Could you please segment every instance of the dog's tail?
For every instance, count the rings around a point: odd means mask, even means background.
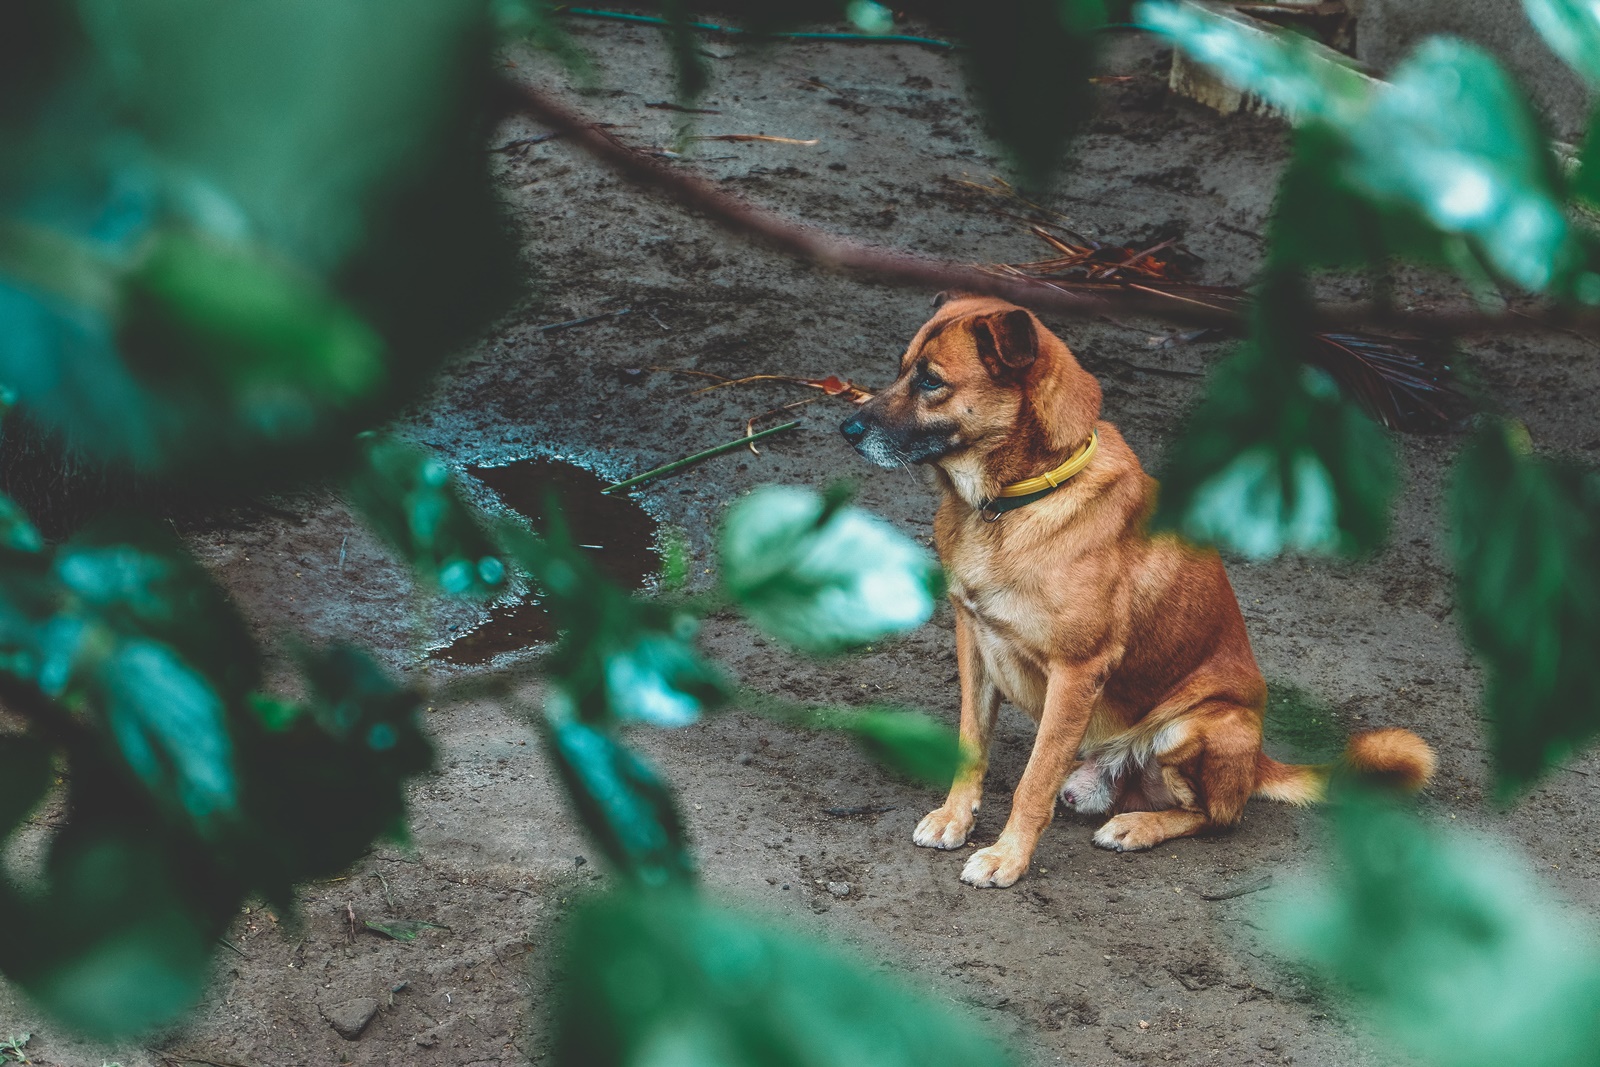
[[[1436,755],[1423,739],[1408,729],[1391,728],[1352,734],[1342,759],[1343,768],[1372,783],[1407,792],[1414,792],[1422,788],[1432,776],[1436,766]],[[1257,781],[1254,795],[1297,805],[1316,803],[1324,799],[1329,778],[1340,768],[1339,764],[1307,765],[1284,764],[1259,752],[1257,759]]]

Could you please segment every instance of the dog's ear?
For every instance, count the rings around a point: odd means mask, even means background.
[[[971,325],[980,360],[991,377],[998,379],[1009,376],[1032,365],[1038,357],[1038,341],[1032,316],[1025,310],[1019,308],[977,317]]]
[[[933,298],[932,305],[935,309],[941,307],[953,297],[954,293],[948,290],[938,292]]]

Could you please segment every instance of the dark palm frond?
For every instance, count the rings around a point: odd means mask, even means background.
[[[1305,357],[1331,374],[1379,423],[1402,432],[1437,432],[1452,428],[1477,406],[1459,386],[1448,345],[1437,341],[1353,332],[1329,332],[1313,334]],[[1131,290],[1244,315],[1250,312],[1251,298],[1245,288],[1211,285],[1185,280],[1192,257],[1178,249],[1173,238],[1141,250],[1096,242],[1060,227],[1032,223],[1029,230],[1058,254],[1048,259],[989,267],[994,273],[1032,278],[1053,286],[1078,292]]]
[[[1451,428],[1475,406],[1457,384],[1448,346],[1438,341],[1346,332],[1316,333],[1307,357],[1328,372],[1365,405],[1369,413],[1386,427],[1407,432],[1436,432]]]

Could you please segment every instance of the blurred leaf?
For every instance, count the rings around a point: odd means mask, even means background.
[[[931,785],[948,786],[961,767],[963,756],[958,736],[952,729],[922,713],[889,708],[830,710],[819,712],[813,720],[812,725],[849,732],[867,753],[884,765],[906,776]]]
[[[166,536],[143,526],[89,530],[49,556],[41,552],[0,557],[0,667],[41,700],[55,700],[76,711],[91,725],[105,728],[109,746],[144,788],[203,835],[215,838],[238,817],[238,783],[227,709],[258,681],[257,653],[245,626],[209,577]]]
[[[697,721],[701,708],[718,705],[723,699],[721,676],[699,657],[686,639],[695,631],[693,620],[684,615],[676,632],[640,630],[629,638],[616,639],[600,650],[609,709],[620,721],[634,721],[673,728]]]
[[[1403,811],[1373,799],[1346,798],[1332,820],[1336,857],[1316,886],[1274,908],[1274,927],[1282,940],[1327,975],[1354,989],[1373,1020],[1417,1055],[1442,1067],[1551,1067],[1600,1063],[1600,1025],[1590,1007],[1600,1001],[1600,963],[1591,934],[1574,927],[1567,913],[1526,880],[1523,861],[1497,843],[1431,830]]]
[[[157,840],[103,830],[60,838],[50,849],[47,878],[37,895],[21,896],[11,889],[0,890],[0,922],[7,931],[6,974],[65,1026],[91,1037],[108,1038],[142,1032],[176,1019],[197,1002],[210,975],[211,950],[223,924],[221,909],[211,912],[191,906],[176,879],[198,873],[167,865],[179,857],[164,855]]]
[[[432,766],[433,749],[418,720],[419,698],[413,691],[397,685],[363,652],[338,645],[324,652],[303,654],[301,666],[311,693],[295,715],[278,708],[260,730],[247,733],[239,746],[244,811],[251,821],[237,851],[226,858],[248,883],[277,902],[287,903],[294,883],[338,872],[365,853],[375,837],[403,835],[407,780]]]
[[[1289,32],[1263,33],[1221,11],[1212,10],[1193,3],[1147,2],[1134,6],[1134,19],[1145,29],[1171,38],[1191,59],[1210,67],[1233,86],[1252,93],[1298,122],[1315,121],[1346,123],[1362,108],[1368,94],[1366,82],[1351,68],[1329,60],[1327,51],[1316,49],[1310,39]]]
[[[956,0],[945,5],[946,16],[967,48],[966,62],[969,84],[981,104],[990,129],[1013,160],[1025,184],[1037,189],[1048,184],[1059,167],[1067,142],[1086,119],[1092,105],[1091,76],[1096,72],[1097,33],[1106,20],[1103,0],[1004,0],[978,5]]]
[[[916,627],[930,618],[942,588],[942,571],[925,551],[882,520],[853,507],[829,507],[821,495],[800,488],[769,486],[758,489],[733,506],[723,526],[720,542],[723,586],[758,627],[806,651],[822,654],[834,653]]]
[[[130,366],[154,385],[172,389],[181,382],[198,388],[213,401],[227,400],[227,408],[207,412],[212,417],[237,422],[269,439],[299,437],[312,427],[321,409],[343,407],[378,390],[386,374],[383,342],[370,327],[311,278],[242,246],[224,246],[183,234],[164,233],[127,278],[117,339]]]
[[[1185,4],[1145,3],[1138,8],[1141,24],[1174,37],[1177,45],[1239,86],[1287,110],[1322,138],[1316,165],[1299,171],[1316,188],[1324,184],[1364,201],[1384,218],[1384,227],[1363,226],[1355,232],[1365,240],[1386,240],[1390,249],[1414,256],[1418,251],[1405,236],[1421,224],[1438,236],[1428,251],[1474,283],[1486,276],[1507,281],[1530,291],[1566,293],[1577,283],[1582,249],[1563,212],[1554,160],[1524,95],[1491,55],[1463,40],[1429,38],[1393,71],[1389,81],[1363,90],[1346,68],[1283,37],[1250,33],[1223,15]],[[1335,211],[1348,212],[1340,195],[1335,195]],[[1321,196],[1305,196],[1303,203],[1315,204]],[[1386,233],[1393,223],[1401,234]]]
[[[507,570],[480,526],[476,512],[463,501],[445,464],[426,450],[385,437],[364,434],[361,465],[346,485],[350,501],[376,530],[423,577],[450,595],[488,596],[504,588]]]
[[[1325,371],[1306,364],[1305,296],[1296,280],[1270,280],[1261,301],[1256,338],[1214,370],[1202,399],[1188,419],[1181,436],[1169,446],[1153,528],[1175,530],[1193,541],[1216,544],[1250,558],[1265,558],[1287,551],[1356,555],[1376,549],[1384,539],[1397,473],[1389,437],[1346,398]]]
[[[1393,71],[1388,85],[1376,94],[1370,112],[1349,132],[1355,157],[1345,167],[1345,181],[1376,203],[1413,211],[1443,234],[1461,239],[1491,273],[1536,293],[1558,289],[1578,263],[1578,250],[1557,191],[1556,169],[1545,138],[1522,92],[1491,55],[1466,42],[1440,38],[1427,41]]]
[[[786,933],[753,919],[707,905],[685,893],[617,893],[587,901],[568,921],[561,958],[554,1060],[558,1067],[620,1067],[637,1064],[690,1064],[726,1067],[949,1067],[1010,1062],[1002,1046],[951,1003],[914,992],[865,963],[819,945],[815,938]]]
[[[1600,732],[1600,583],[1600,474],[1570,464],[1529,456],[1525,430],[1499,425],[1478,434],[1461,455],[1448,493],[1458,599],[1465,637],[1484,660],[1487,670],[1485,704],[1496,772],[1502,793],[1522,789]]]
[[[1586,0],[1523,0],[1523,7],[1528,17],[1550,48],[1593,87],[1600,87],[1600,11]]]
[[[846,18],[855,28],[865,33],[877,35],[891,33],[894,28],[894,12],[889,8],[872,0],[851,0],[846,6]]]
[[[1600,204],[1600,108],[1591,114],[1585,137],[1577,171],[1572,182],[1574,195],[1592,205]]]
[[[52,749],[30,734],[0,734],[0,772],[4,772],[0,789],[0,843],[4,842],[11,833],[41,801],[51,785],[54,775]]]
[[[43,539],[24,511],[8,497],[0,494],[0,551],[27,553],[39,553],[45,548]]]
[[[693,645],[698,623],[691,614],[628,595],[603,577],[570,540],[560,508],[553,501],[546,509],[546,535],[541,537],[508,523],[496,530],[502,544],[526,572],[563,636],[546,663],[546,673],[559,679],[576,714],[588,723],[640,722],[669,728],[695,722],[704,708],[715,707],[726,698],[723,677],[698,654]]]
[[[660,7],[668,23],[668,38],[678,85],[678,96],[684,103],[691,103],[703,94],[710,82],[710,72],[701,55],[701,45],[696,32],[690,25],[694,18],[684,0],[660,0]]]
[[[259,683],[260,656],[248,628],[232,604],[210,575],[193,560],[171,533],[151,524],[123,522],[103,523],[86,529],[58,549],[51,563],[51,575],[67,595],[63,614],[106,627],[122,636],[146,638],[172,647],[195,669],[205,675],[227,701],[242,697]]]
[[[621,742],[573,718],[569,699],[557,690],[550,698],[550,707],[545,718],[553,758],[582,823],[619,873],[647,887],[693,883],[695,869],[671,790],[649,766]]]
[[[236,489],[341,458],[342,440],[393,407],[446,350],[502,300],[507,282],[505,245],[477,155],[489,37],[484,5],[474,0],[403,0],[366,12],[302,0],[266,7],[173,0],[157,5],[84,4],[84,48],[72,61],[42,63],[58,79],[42,91],[39,119],[9,142],[0,171],[0,374],[39,423],[82,455]],[[121,313],[104,294],[121,292]]]
[[[509,38],[528,38],[538,47],[561,62],[567,73],[575,77],[587,87],[593,80],[593,66],[590,57],[575,42],[562,26],[559,7],[548,0],[491,0],[491,11],[500,34]]]
[[[123,642],[100,663],[97,678],[103,697],[105,718],[124,760],[141,782],[157,796],[171,795],[203,834],[216,835],[220,824],[238,817],[238,788],[233,740],[227,726],[225,706],[208,680],[191,669],[170,647],[154,642],[135,639]]]
[[[1265,742],[1278,758],[1295,763],[1324,763],[1336,760],[1345,750],[1347,733],[1334,710],[1301,687],[1275,679],[1269,685],[1263,727]]]

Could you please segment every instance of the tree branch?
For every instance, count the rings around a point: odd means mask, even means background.
[[[550,96],[507,78],[501,82],[507,110],[527,114],[573,142],[624,177],[698,213],[728,231],[824,269],[846,272],[883,285],[931,290],[952,289],[1000,297],[1039,311],[1084,318],[1145,316],[1176,324],[1217,327],[1240,334],[1246,329],[1248,314],[1131,288],[1113,292],[1083,293],[1040,279],[996,275],[975,266],[943,261],[851,240],[795,222],[774,211],[753,206],[731,196],[703,178],[641,153]],[[1313,324],[1322,329],[1381,328],[1428,335],[1527,332],[1597,325],[1594,313],[1575,314],[1559,309],[1489,312],[1477,310],[1404,311],[1363,303],[1318,306]]]

